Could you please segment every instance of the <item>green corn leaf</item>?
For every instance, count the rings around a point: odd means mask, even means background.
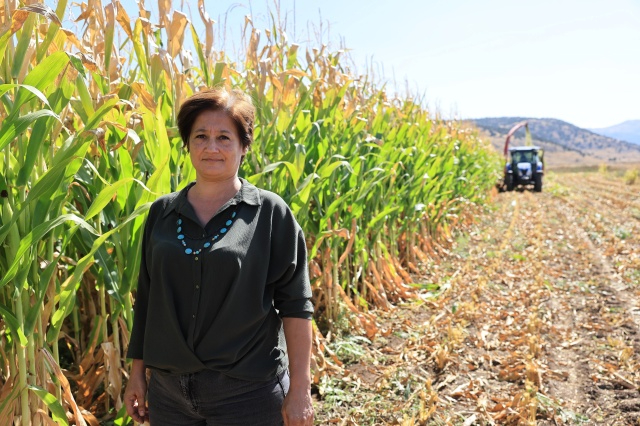
[[[5,60],[4,59],[5,53],[7,49],[7,45],[9,41],[14,33],[10,31],[7,31],[0,35],[0,63]]]
[[[215,66],[214,70],[214,74],[213,85],[215,86],[225,81],[222,77],[224,71],[227,66],[228,65],[224,62],[217,62]]]
[[[348,171],[352,173],[353,169],[348,161],[338,161],[327,164],[323,164],[317,171],[318,175],[323,179],[329,178],[338,167],[345,166]]]
[[[136,55],[136,59],[143,77],[143,79],[147,85],[151,86],[151,83],[149,75],[149,70],[147,58],[147,54],[141,41],[141,38],[147,35],[142,33],[144,33],[142,21],[139,17],[134,24],[134,29],[133,33],[134,37],[132,40],[134,46],[134,50]]]
[[[15,88],[21,88],[26,90],[30,92],[37,97],[50,109],[52,109],[46,96],[38,89],[36,87],[24,84],[0,84],[0,96],[4,95],[8,91]]]
[[[342,194],[338,196],[336,195],[331,203],[325,211],[323,215],[324,218],[333,217],[333,216],[343,204],[348,203],[350,198],[347,194]]]
[[[11,310],[2,304],[0,304],[0,313],[3,319],[8,326],[15,340],[20,342],[23,347],[27,347],[28,341],[21,327],[21,325],[16,317],[11,311]],[[19,300],[17,303],[21,303]]]
[[[144,214],[149,210],[151,203],[146,203],[139,207],[122,221],[119,225],[107,232],[98,237],[94,242],[91,249],[78,263],[76,270],[82,270],[91,262],[91,258],[93,255],[111,235],[117,232],[125,226],[126,224],[135,219],[135,218]]]
[[[41,224],[32,229],[20,242],[15,258],[6,274],[0,282],[0,288],[4,287],[9,281],[15,277],[22,259],[22,257],[30,248],[39,243],[44,236],[53,229],[67,221],[73,222],[94,234],[99,235],[95,229],[78,216],[71,214],[66,214]]]
[[[113,424],[116,426],[126,426],[130,423],[130,418],[127,413],[126,408],[127,408],[125,404],[124,403],[118,412],[115,419],[113,420]]]
[[[65,410],[60,403],[56,397],[48,392],[44,389],[40,387],[33,385],[27,385],[29,389],[35,393],[46,405],[51,412],[53,420],[60,425],[68,425],[68,423]]]
[[[20,134],[26,131],[30,125],[40,118],[47,117],[53,117],[60,120],[57,114],[50,110],[46,109],[34,112],[15,118],[10,117],[3,121],[2,126],[0,129],[0,150],[4,149],[4,147],[10,143]]]
[[[84,273],[90,266],[93,261],[94,255],[98,250],[111,235],[119,231],[128,223],[138,217],[146,213],[150,207],[152,203],[145,203],[133,212],[116,227],[105,233],[95,240],[89,252],[83,258],[79,260],[72,275],[68,277],[62,287],[60,294],[60,304],[52,319],[52,325],[47,333],[47,341],[51,342],[56,339],[64,318],[69,314],[75,299],[75,290],[77,283],[79,283]]]
[[[71,312],[75,303],[76,295],[76,289],[77,281],[73,280],[71,275],[61,286],[61,290],[57,294],[59,301],[57,308],[51,318],[51,323],[46,334],[46,339],[47,343],[52,344],[57,341],[63,321]]]
[[[374,216],[374,218],[368,223],[367,228],[368,229],[372,229],[376,224],[382,220],[387,216],[401,209],[401,206],[391,206],[381,211],[381,212]]]
[[[204,79],[204,84],[209,87],[210,84],[209,67],[204,55],[202,48],[202,44],[201,44],[194,25],[193,26],[193,22],[190,26],[193,42],[197,52],[199,60],[200,66],[200,70],[202,71]]]
[[[282,166],[284,166],[288,171],[292,181],[295,186],[299,180],[303,170],[300,169],[299,165],[286,161],[278,161],[268,165],[259,173],[253,175],[247,178],[248,181],[253,182],[258,181],[260,176],[272,173],[273,172]]]
[[[31,86],[42,92],[54,82],[69,62],[69,56],[63,51],[57,51],[46,57],[34,68],[28,73],[23,82],[23,86]],[[30,91],[26,91],[20,90],[14,103],[14,109],[15,111],[35,95]]]
[[[48,53],[48,49],[54,39],[59,28],[62,27],[61,19],[64,19],[64,13],[66,9],[67,4],[67,0],[58,0],[56,7],[55,15],[52,13],[47,16],[52,22],[48,29],[47,34],[44,40],[38,48],[37,55],[37,62],[40,63],[45,55]]]
[[[31,202],[42,198],[49,199],[60,186],[67,172],[67,167],[75,158],[69,158],[64,162],[58,163],[52,167],[43,175],[38,180],[31,189],[23,205],[29,205]]]
[[[23,25],[13,59],[11,71],[11,75],[15,82],[18,78],[27,54],[29,45],[31,41],[32,33],[36,18],[32,13],[27,18]]]
[[[141,217],[135,220],[133,224],[133,228],[130,233],[131,237],[128,239],[127,258],[128,260],[125,265],[119,291],[121,299],[127,297],[135,285],[135,278],[137,275],[140,267],[142,246],[141,242],[143,226],[143,218]]]
[[[42,311],[42,303],[43,303],[47,288],[52,277],[58,266],[58,261],[60,257],[56,257],[56,259],[49,264],[40,275],[36,295],[37,299],[35,303],[32,303],[25,319],[25,335],[32,335],[38,316]]]
[[[293,196],[290,202],[292,210],[295,215],[299,217],[303,217],[307,215],[302,214],[302,210],[308,208],[309,199],[311,194],[311,192],[314,187],[313,182],[320,177],[316,174],[309,174],[303,181],[297,189],[297,193]]]
[[[81,108],[82,116],[85,120],[85,124],[95,113],[93,105],[93,101],[91,95],[88,90],[87,84],[82,76],[78,75],[76,79],[76,86],[77,92],[80,98],[80,102],[75,109],[75,112],[80,113],[80,106]],[[92,126],[88,128],[94,128]]]
[[[158,165],[166,163],[171,157],[172,146],[169,140],[166,125],[166,119],[162,114],[159,103],[159,107],[153,116],[155,134],[155,138],[157,141],[157,145],[158,149],[156,153],[156,158],[153,159],[154,163]],[[162,187],[164,191],[169,191],[170,171],[167,169],[163,175]]]
[[[105,115],[118,103],[119,99],[115,98],[111,98],[105,102],[101,107],[97,109],[86,124],[83,130],[86,131],[94,129],[102,120]]]
[[[134,169],[133,160],[132,160],[128,150],[123,146],[118,149],[119,171],[118,175],[120,179],[133,178]],[[127,201],[134,195],[131,190],[133,184],[129,183],[119,190],[117,194],[117,202],[120,209],[125,209]]]
[[[118,270],[113,258],[107,252],[105,245],[103,245],[95,252],[96,264],[101,268],[105,286],[108,294],[116,300],[121,306],[124,302],[120,295],[119,288],[120,286]]]
[[[85,220],[88,220],[103,210],[106,205],[116,196],[119,189],[127,184],[136,180],[132,178],[128,178],[117,181],[113,184],[108,186],[102,190],[94,200],[90,207],[85,214]]]
[[[16,186],[22,186],[26,185],[38,158],[40,158],[42,146],[47,139],[48,134],[50,134],[54,120],[44,120],[38,120],[35,124],[28,142],[26,155],[23,163],[18,173],[18,177],[16,181]]]
[[[69,59],[70,63],[76,71],[78,71],[79,75],[86,79],[87,75],[87,74],[83,64],[81,58],[75,55],[69,55]]]

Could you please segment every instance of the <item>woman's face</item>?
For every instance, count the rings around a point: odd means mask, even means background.
[[[223,111],[217,110],[215,111],[204,111],[198,115],[193,124],[189,140],[189,150],[192,163],[196,171],[196,175],[199,180],[219,181],[234,178],[237,174],[242,156],[246,154],[247,148],[242,146],[234,121]]]

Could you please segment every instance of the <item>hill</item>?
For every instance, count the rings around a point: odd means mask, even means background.
[[[637,144],[640,144],[640,120],[629,120],[622,123],[612,126],[604,128],[599,128],[589,129],[594,133]]]
[[[545,160],[548,166],[552,167],[569,166],[589,166],[603,164],[619,164],[640,163],[640,145],[638,145],[595,133],[589,130],[581,128],[561,120],[549,118],[501,117],[495,118],[482,118],[469,120],[475,124],[482,134],[489,138],[496,149],[502,152],[507,133],[518,122],[527,121],[534,144],[542,147],[546,151]],[[524,145],[525,141],[525,129],[519,129],[512,141],[513,146]]]

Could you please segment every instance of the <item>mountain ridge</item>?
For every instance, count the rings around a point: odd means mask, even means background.
[[[636,144],[640,144],[640,120],[628,120],[621,123],[611,126],[600,128],[590,128],[589,130],[595,133]]]
[[[501,153],[504,148],[504,142],[507,134],[514,125],[527,120],[533,143],[542,147],[545,151],[545,161],[551,166],[574,166],[607,164],[640,163],[640,145],[635,144],[596,133],[588,129],[581,128],[565,121],[553,118],[511,117],[486,117],[465,120],[472,123],[477,127],[481,134],[490,139],[494,147]],[[525,144],[525,129],[519,129],[514,135],[511,143],[515,146]]]

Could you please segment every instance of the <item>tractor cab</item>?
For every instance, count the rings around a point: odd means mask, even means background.
[[[533,185],[535,192],[542,192],[542,179],[544,172],[543,151],[540,147],[534,146],[522,146],[518,147],[512,147],[508,149],[510,159],[506,162],[505,173],[505,185],[507,190],[510,191],[519,186]]]

